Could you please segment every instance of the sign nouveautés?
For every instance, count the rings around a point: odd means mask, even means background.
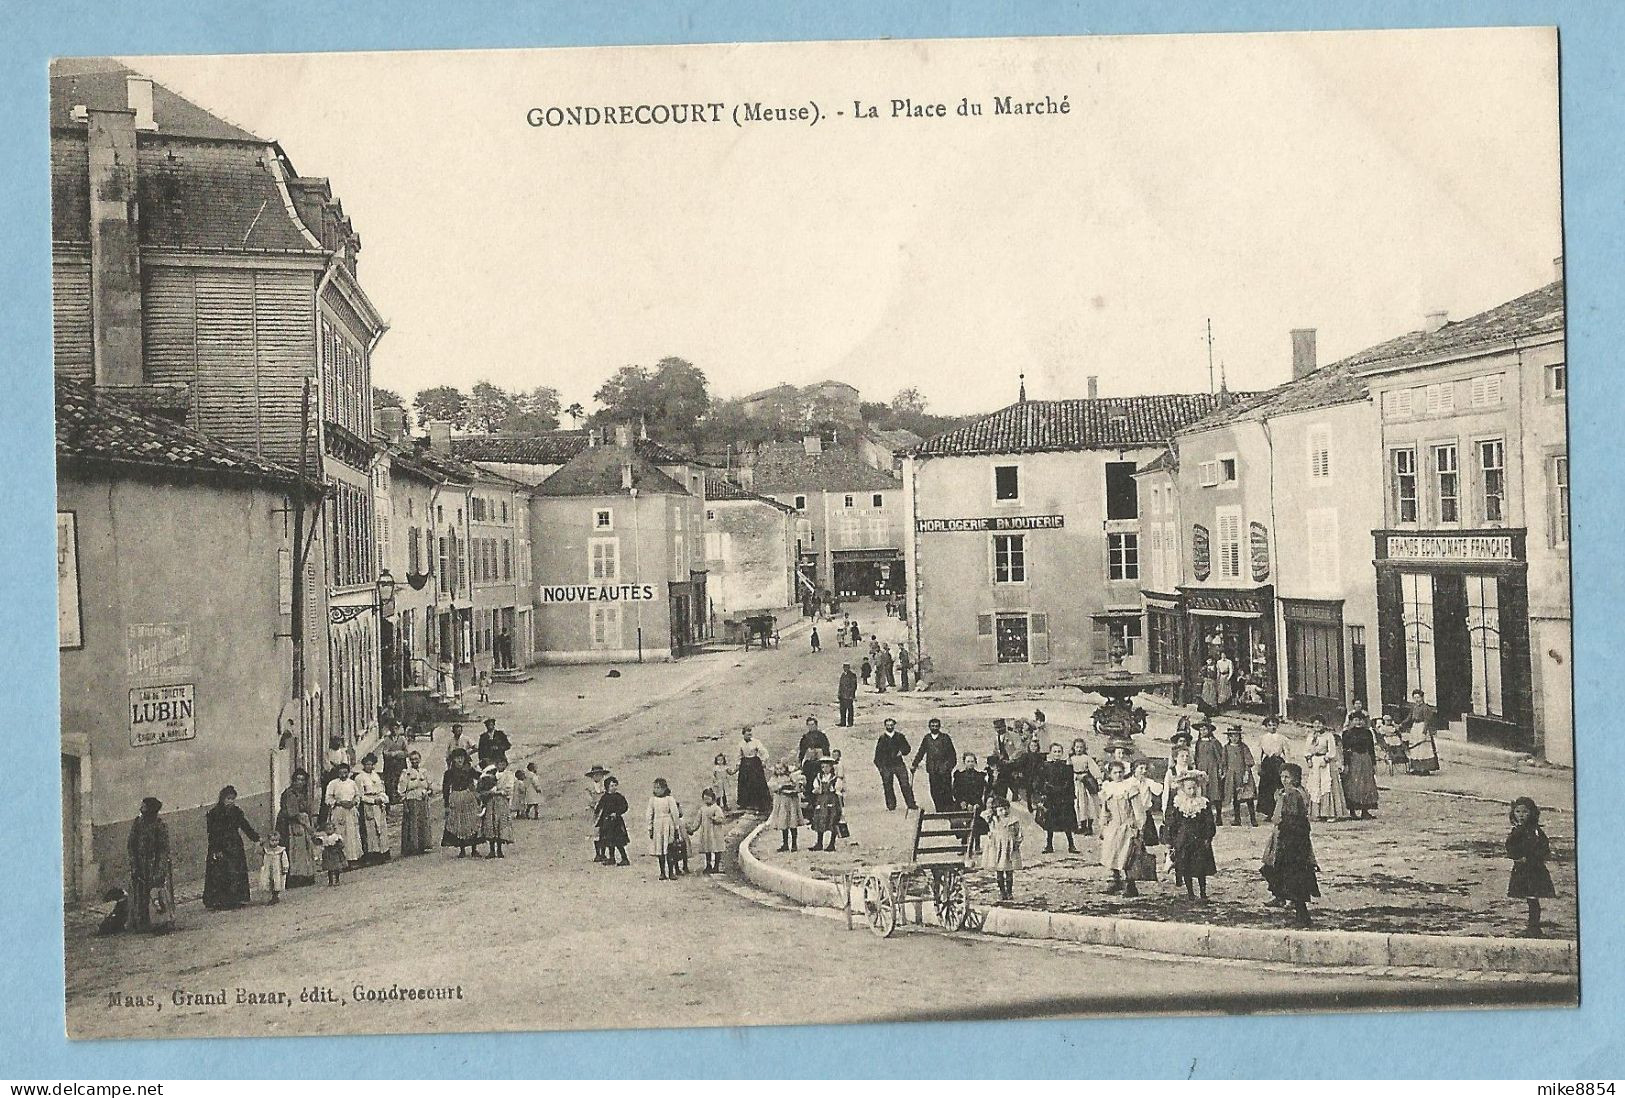
[[[655,585],[645,583],[640,584],[591,585],[587,584],[542,586],[539,590],[540,600],[543,604],[639,601],[651,601],[655,599]]]
[[[1064,529],[1064,516],[1058,515],[1040,516],[1006,516],[948,519],[918,519],[916,525],[918,533],[948,532],[974,532]]]

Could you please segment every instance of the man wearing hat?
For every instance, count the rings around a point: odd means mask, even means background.
[[[485,730],[478,739],[477,753],[481,768],[496,764],[499,759],[505,764],[507,751],[511,748],[511,743],[505,733],[497,729],[495,717],[487,717],[484,722]]]
[[[922,761],[926,764],[930,792],[935,813],[954,812],[955,804],[952,793],[952,776],[958,757],[953,741],[942,729],[942,721],[936,717],[928,721],[928,731],[921,743],[912,763],[911,771],[917,771]]]
[[[1264,732],[1258,743],[1259,754],[1256,789],[1256,805],[1266,821],[1272,820],[1275,812],[1277,795],[1282,786],[1281,776],[1282,767],[1286,760],[1286,741],[1279,731],[1280,719],[1271,714],[1263,720]]]
[[[916,807],[909,770],[904,761],[910,750],[910,745],[906,738],[897,728],[897,720],[887,717],[884,722],[884,732],[877,738],[874,754],[874,763],[882,778],[884,797],[888,811],[895,810],[897,803],[895,785],[900,785],[906,807],[912,812]]]
[[[1239,825],[1242,804],[1246,805],[1250,826],[1257,826],[1255,806],[1256,792],[1253,769],[1254,761],[1252,752],[1243,739],[1243,727],[1239,724],[1231,724],[1226,731],[1226,742],[1223,752],[1223,768],[1221,776],[1221,800],[1215,811],[1221,816],[1223,806],[1227,804],[1232,808],[1232,824]]]
[[[842,671],[839,677],[837,695],[839,712],[838,727],[853,727],[855,718],[854,713],[858,684],[857,676],[849,662],[842,665]]]

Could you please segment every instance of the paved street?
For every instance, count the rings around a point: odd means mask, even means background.
[[[545,776],[542,821],[516,823],[518,841],[503,861],[460,860],[445,851],[347,875],[341,888],[298,889],[278,904],[216,915],[184,903],[175,935],[94,939],[84,919],[69,923],[68,1024],[76,1036],[633,1027],[1077,1014],[1115,1010],[1251,1011],[1407,1004],[1484,1005],[1569,1000],[1572,984],[1302,971],[1280,966],[1152,958],[1109,949],[1000,941],[911,929],[886,942],[754,892],[735,877],[659,882],[633,825],[632,867],[608,870],[592,863],[581,773],[598,762],[618,773],[637,817],[653,777],[666,776],[687,806],[708,781],[712,756],[733,744],[739,723],[753,721],[776,757],[789,757],[809,711],[833,727],[835,678],[843,649],[812,655],[801,632],[778,651],[712,652],[675,664],[625,667],[616,679],[601,667],[543,669],[529,685],[501,688],[491,709],[514,739],[518,761],[536,760]],[[862,694],[851,766],[854,799],[876,797],[865,744],[880,719],[882,698]],[[355,999],[356,985],[385,992],[394,986],[460,989],[460,998],[370,1002]],[[176,1005],[176,994],[223,993],[228,1005]],[[287,994],[286,1002],[237,1004],[238,990]],[[154,996],[153,1005],[109,1005],[112,996]],[[336,1001],[300,1002],[306,989],[330,989]],[[863,625],[901,628],[868,610]],[[1504,866],[1496,863],[1486,878],[1504,890]],[[888,693],[885,702],[911,708],[919,702]],[[425,753],[439,763],[444,735]],[[1561,815],[1553,836],[1572,834]]]

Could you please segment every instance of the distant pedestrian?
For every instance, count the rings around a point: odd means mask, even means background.
[[[1176,875],[1176,883],[1183,883],[1188,898],[1196,898],[1195,886],[1199,886],[1201,901],[1208,902],[1206,879],[1217,872],[1212,845],[1215,833],[1214,817],[1216,813],[1203,793],[1206,777],[1198,769],[1182,774],[1172,802],[1165,813],[1165,835]]]
[[[612,776],[605,776],[604,781],[604,793],[600,796],[595,812],[595,820],[598,830],[598,836],[606,855],[605,865],[630,866],[626,848],[630,842],[625,823],[625,816],[629,809],[627,799],[618,791],[618,781]]]
[[[819,759],[819,769],[811,785],[809,800],[811,805],[810,822],[815,838],[812,851],[834,850],[841,817],[841,807],[835,759],[827,756]]]
[[[862,682],[866,687],[869,684],[873,670],[873,666],[870,658],[865,655],[860,664],[860,675]]]
[[[1319,895],[1316,860],[1311,839],[1310,816],[1312,805],[1309,795],[1301,786],[1303,771],[1296,763],[1285,763],[1282,768],[1282,786],[1277,804],[1277,820],[1264,850],[1261,871],[1273,895],[1272,905],[1292,904],[1296,926],[1305,927],[1312,925],[1306,903]]]
[[[861,642],[861,631],[857,622],[853,619],[849,624],[848,630],[849,642],[849,647],[858,647]]]
[[[1376,751],[1375,735],[1362,706],[1351,711],[1342,734],[1343,768],[1343,784],[1348,808],[1358,819],[1369,820],[1373,818],[1371,811],[1378,806],[1378,790],[1375,779]]]
[[[1258,810],[1266,820],[1271,820],[1274,814],[1277,795],[1281,787],[1281,770],[1286,760],[1286,741],[1279,731],[1280,719],[1272,714],[1263,719],[1264,732],[1259,740],[1259,759],[1256,803]]]
[[[742,811],[768,813],[772,807],[772,797],[768,783],[766,766],[769,756],[766,746],[754,738],[752,726],[746,725],[741,729],[741,738],[736,749],[738,779],[737,788],[737,804]]]
[[[811,650],[816,653],[821,651],[821,642],[819,632],[815,625],[811,631],[810,638]]]
[[[676,879],[678,869],[676,851],[683,829],[680,811],[665,778],[656,778],[653,783],[651,796],[646,806],[645,819],[650,854],[656,858],[659,868],[659,880]]]
[[[203,895],[204,906],[211,910],[232,909],[248,903],[250,899],[246,857],[241,836],[246,835],[256,843],[261,839],[236,803],[237,790],[228,784],[220,790],[215,806],[207,812],[205,822],[208,842]]]
[[[479,842],[479,802],[476,787],[479,775],[473,768],[467,750],[459,748],[453,752],[442,780],[443,819],[442,847],[457,846],[459,857],[463,857]]]
[[[889,687],[895,687],[894,659],[888,644],[882,644],[877,659],[875,667],[876,683],[878,692],[885,693]]]
[[[1506,840],[1506,851],[1513,864],[1508,890],[1509,897],[1526,899],[1527,905],[1527,924],[1518,936],[1529,938],[1543,937],[1540,902],[1544,898],[1553,898],[1556,894],[1546,862],[1550,855],[1550,843],[1540,824],[1540,808],[1530,797],[1520,797],[1512,802],[1508,817],[1512,825]]]
[[[1437,772],[1440,768],[1440,761],[1432,727],[1434,715],[1433,707],[1426,702],[1424,692],[1420,689],[1414,689],[1411,694],[1410,704],[1399,726],[1399,731],[1406,744],[1407,772],[1414,775],[1425,775]]]
[[[1200,674],[1199,692],[1197,705],[1204,718],[1211,718],[1219,712],[1219,697],[1217,680],[1216,661],[1210,657],[1206,662]]]
[[[773,792],[773,806],[767,825],[770,830],[778,830],[781,834],[780,852],[797,850],[798,844],[798,829],[805,823],[801,807],[801,786],[793,769],[787,764],[780,764],[775,768]]]
[[[541,802],[540,780],[536,765],[534,761],[522,767],[515,767],[513,771],[514,785],[512,812],[514,819],[538,819]]]
[[[261,845],[260,886],[271,904],[279,903],[281,893],[286,889],[289,865],[287,850],[282,844],[280,836],[275,830],[268,832]]]
[[[607,864],[609,860],[606,849],[600,841],[598,823],[598,809],[604,790],[604,782],[610,773],[599,765],[594,764],[584,775],[588,780],[587,793],[588,810],[593,820],[590,833],[593,843],[596,863]]]
[[[723,855],[725,851],[724,830],[726,826],[726,817],[716,789],[708,788],[701,793],[701,805],[689,827],[690,832],[695,838],[695,845],[705,859],[704,874],[709,875],[721,872]]]
[[[391,718],[386,725],[386,731],[379,749],[382,759],[382,777],[385,794],[389,804],[400,803],[399,786],[400,776],[407,766],[408,742],[398,722]]]
[[[911,671],[913,667],[913,657],[907,645],[900,643],[898,647],[897,662],[900,682],[899,689],[906,692],[911,690]]]
[[[798,744],[797,757],[802,779],[802,786],[805,796],[811,797],[813,784],[818,775],[821,760],[829,753],[830,745],[828,737],[820,728],[816,717],[808,716],[805,723],[806,728]]]
[[[1074,773],[1071,765],[1064,756],[1062,745],[1056,743],[1051,745],[1048,755],[1039,772],[1042,796],[1043,819],[1040,825],[1046,833],[1045,853],[1053,853],[1054,836],[1058,831],[1065,835],[1069,853],[1077,853],[1074,834],[1078,827]]]
[[[1221,651],[1214,663],[1218,707],[1221,711],[1230,705],[1234,697],[1235,667],[1227,652]]]
[[[1254,778],[1254,760],[1252,752],[1243,739],[1243,730],[1241,724],[1231,724],[1226,731],[1227,740],[1222,755],[1221,796],[1218,811],[1221,816],[1225,805],[1230,807],[1233,824],[1239,825],[1241,821],[1241,809],[1245,804],[1250,826],[1256,826],[1256,786]]]
[[[925,763],[934,812],[952,812],[954,803],[952,792],[952,774],[958,757],[952,738],[942,731],[942,721],[937,718],[931,718],[928,723],[928,732],[921,742],[912,762],[911,771],[917,771],[921,763]]]
[[[858,686],[858,677],[853,671],[850,663],[843,663],[839,679],[837,696],[839,712],[838,727],[852,727],[855,722],[855,702]]]
[[[895,786],[900,785],[906,808],[912,812],[916,807],[909,770],[906,761],[911,747],[904,734],[897,730],[897,720],[887,717],[883,723],[883,731],[876,741],[874,752],[874,764],[879,772],[882,781],[884,798],[888,811],[895,810],[897,803]]]
[[[988,832],[982,858],[983,868],[994,870],[1001,900],[1013,900],[1013,873],[1022,869],[1021,846],[1021,824],[1013,815],[1009,802],[1000,796],[991,800],[987,812]]]
[[[430,785],[428,775],[421,769],[421,754],[415,750],[408,753],[406,768],[400,776],[399,790],[402,801],[401,852],[403,856],[427,853],[430,845],[430,830],[429,803]]]
[[[175,902],[168,828],[160,817],[162,802],[150,795],[142,800],[138,816],[132,824],[127,840],[127,849],[131,886],[129,896],[129,925],[131,930],[146,930],[156,934],[168,933],[173,927]]]

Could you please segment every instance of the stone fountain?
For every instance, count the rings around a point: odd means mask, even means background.
[[[1126,652],[1120,641],[1114,641],[1109,654],[1110,667],[1067,680],[1066,685],[1106,698],[1105,703],[1095,709],[1092,717],[1095,732],[1108,738],[1107,751],[1126,749],[1131,755],[1134,749],[1132,737],[1145,731],[1147,719],[1144,709],[1133,705],[1133,698],[1140,693],[1159,687],[1176,685],[1182,681],[1178,675],[1135,671],[1123,667]]]

